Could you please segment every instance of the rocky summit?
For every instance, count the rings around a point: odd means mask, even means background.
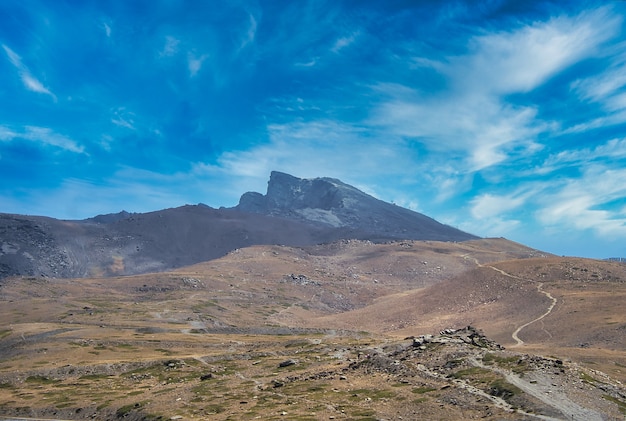
[[[244,193],[235,209],[242,211],[282,217],[320,226],[339,228],[352,232],[355,238],[372,240],[391,239],[403,239],[453,241],[462,241],[479,238],[475,236],[441,223],[425,215],[377,199],[337,179],[326,178],[302,179],[275,170],[271,173],[266,196],[256,192]]]

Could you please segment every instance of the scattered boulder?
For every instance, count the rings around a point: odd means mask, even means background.
[[[298,360],[293,359],[289,359],[279,363],[279,367],[282,368],[298,364]]]

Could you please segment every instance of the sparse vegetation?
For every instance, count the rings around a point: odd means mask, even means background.
[[[428,393],[434,391],[438,389],[432,387],[426,386],[421,386],[423,387],[413,388],[412,391],[413,393],[420,394]]]
[[[509,356],[499,355],[494,352],[487,352],[483,357],[482,361],[487,365],[495,364],[501,367],[505,367],[509,369],[515,373],[521,375],[528,370],[528,362],[519,356]]]
[[[626,416],[626,400],[622,400],[610,395],[605,395],[602,396],[606,400],[615,403],[618,407],[621,412]]]
[[[139,402],[131,404],[125,405],[121,407],[116,410],[116,414],[117,418],[124,418],[134,411],[136,411],[141,408],[143,404]]]
[[[596,385],[601,383],[603,383],[588,374],[584,372],[581,372],[580,375],[581,380],[586,383],[593,385]]]
[[[503,379],[496,379],[491,382],[489,386],[489,392],[491,395],[500,397],[508,401],[514,396],[519,395],[523,393],[519,388],[509,383]]]
[[[59,381],[48,377],[46,376],[36,375],[34,376],[29,376],[24,380],[28,383],[35,383],[44,385],[48,385],[58,383]]]

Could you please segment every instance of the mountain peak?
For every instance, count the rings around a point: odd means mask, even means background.
[[[354,231],[355,236],[371,239],[384,239],[450,240],[457,241],[472,239],[477,237],[440,223],[424,215],[377,199],[337,179],[325,178],[302,179],[282,172],[271,171],[266,195],[255,192],[244,193],[236,207],[237,210],[287,218],[320,225],[345,228]]]

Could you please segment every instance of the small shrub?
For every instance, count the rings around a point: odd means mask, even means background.
[[[52,379],[46,376],[42,376],[36,375],[38,376],[31,376],[27,377],[25,381],[28,383],[49,384],[53,384],[59,382],[59,380]]]
[[[135,403],[133,404],[129,404],[121,407],[117,409],[116,414],[117,418],[124,418],[128,416],[131,412],[140,408],[143,406],[142,403]]]
[[[492,382],[490,388],[488,392],[493,396],[500,397],[507,401],[514,396],[523,392],[520,389],[503,379],[497,379]]]
[[[424,386],[423,387],[419,387],[412,389],[412,392],[418,394],[422,394],[430,392],[437,390],[438,389],[430,387]]]

